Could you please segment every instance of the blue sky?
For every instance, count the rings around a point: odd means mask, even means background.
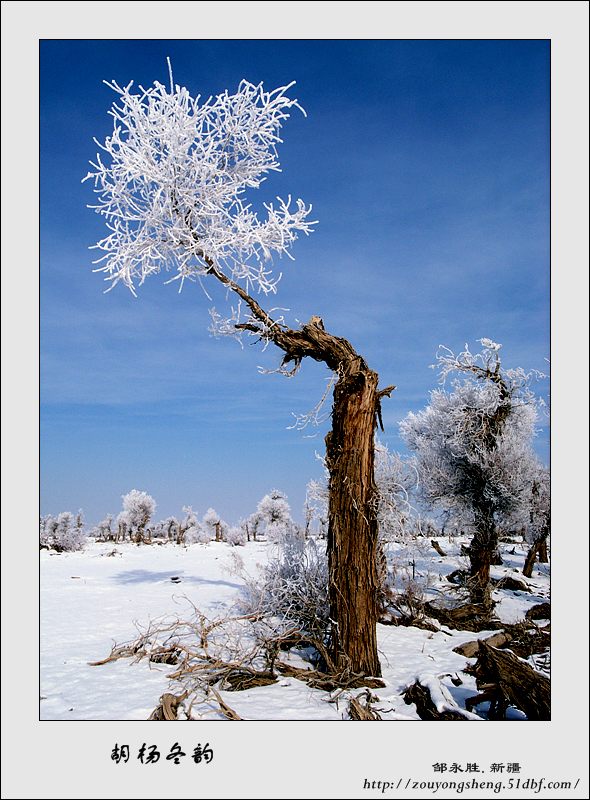
[[[158,517],[172,514],[191,503],[201,514],[212,505],[230,522],[251,512],[262,495],[275,486],[286,492],[299,518],[308,479],[322,474],[315,453],[322,453],[324,431],[288,431],[294,414],[310,411],[322,394],[328,374],[322,365],[306,362],[295,379],[259,374],[256,366],[276,367],[280,354],[209,337],[208,301],[197,285],[187,285],[181,294],[161,276],[151,277],[135,299],[121,285],[105,296],[102,277],[92,272],[90,245],[104,235],[103,220],[85,207],[94,200],[90,185],[79,183],[96,151],[92,138],[104,139],[112,127],[107,112],[114,97],[102,79],[145,84],[167,80],[166,56],[172,59],[175,81],[204,96],[236,88],[242,77],[271,89],[296,79],[295,93],[308,115],[294,114],[283,129],[282,173],[271,176],[257,193],[262,200],[290,194],[312,204],[319,224],[312,236],[300,238],[285,265],[276,304],[289,308],[292,325],[319,313],[329,330],[350,340],[386,384],[397,384],[391,400],[384,402],[385,441],[391,449],[402,449],[396,425],[409,411],[424,407],[437,378],[429,367],[440,342],[457,349],[484,336],[503,343],[505,365],[544,369],[549,355],[549,43],[545,41],[44,41],[40,45],[41,225],[41,512],[84,509],[90,522],[119,509],[121,494],[135,487],[150,492],[158,503]],[[540,455],[547,461],[548,433],[545,427],[536,442]]]

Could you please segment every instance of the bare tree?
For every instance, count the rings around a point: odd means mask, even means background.
[[[266,345],[273,343],[283,354],[279,371],[292,376],[306,357],[325,363],[336,376],[332,413],[332,430],[326,438],[326,462],[330,477],[328,550],[329,554],[330,644],[333,659],[340,665],[366,675],[380,675],[376,636],[377,550],[376,492],[374,478],[374,435],[382,397],[389,396],[394,387],[378,388],[378,376],[347,340],[327,332],[319,315],[295,330],[260,304],[253,294],[274,295],[280,276],[273,271],[272,254],[287,255],[299,232],[311,233],[310,205],[278,199],[278,205],[265,204],[266,218],[261,220],[246,200],[245,191],[259,186],[268,173],[279,169],[277,149],[280,128],[298,102],[286,96],[292,84],[270,92],[243,80],[234,95],[226,92],[202,102],[174,83],[170,69],[170,89],[158,82],[147,89],[108,83],[118,96],[110,112],[114,120],[113,133],[106,138],[87,178],[94,182],[97,199],[93,209],[105,217],[110,233],[95,246],[104,254],[95,262],[113,286],[121,281],[134,293],[136,283],[165,268],[177,271],[172,280],[217,281],[236,302],[227,318],[212,308],[212,331],[217,334],[250,335]]]

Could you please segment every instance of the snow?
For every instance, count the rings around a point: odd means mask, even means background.
[[[193,604],[210,618],[231,612],[244,581],[231,572],[232,556],[238,551],[247,572],[254,575],[273,549],[269,542],[251,542],[237,549],[222,541],[184,547],[172,544],[135,545],[130,543],[103,543],[90,541],[83,551],[59,554],[41,550],[41,686],[40,717],[46,720],[140,720],[148,718],[163,692],[170,690],[168,675],[174,670],[171,666],[126,658],[96,667],[87,663],[107,658],[113,645],[132,641],[149,622],[170,614],[188,618]],[[406,705],[401,692],[418,678],[432,689],[436,706],[464,710],[465,698],[477,693],[474,678],[461,671],[469,661],[452,649],[468,641],[492,635],[493,630],[476,633],[443,628],[436,632],[416,628],[378,625],[378,643],[385,687],[371,690],[379,699],[373,704],[385,720],[418,719],[414,704]],[[314,689],[294,678],[279,677],[278,683],[239,692],[222,692],[225,701],[244,719],[313,720],[346,719],[349,696],[361,695],[362,689],[328,693]],[[523,562],[526,545],[508,545],[516,554],[505,556],[506,565],[493,568],[493,578],[512,574],[527,583],[532,592],[494,591],[499,618],[507,622],[522,619],[528,607],[546,599],[549,592],[548,565],[536,565],[532,580],[513,572]],[[460,542],[440,538],[440,545],[451,555],[443,561],[434,552],[415,558],[418,578],[422,572],[428,576],[432,595],[454,591],[443,575],[461,566]],[[206,718],[221,718],[213,709],[205,710]],[[456,687],[451,679],[459,677],[462,683]],[[513,719],[523,718],[518,712],[511,713]]]

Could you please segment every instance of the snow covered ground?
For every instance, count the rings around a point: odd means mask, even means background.
[[[89,542],[82,552],[57,554],[49,551],[41,551],[41,720],[145,720],[158,704],[159,696],[169,688],[168,674],[175,669],[169,665],[123,659],[100,666],[91,666],[87,663],[107,657],[113,645],[133,640],[148,622],[170,613],[188,617],[192,603],[211,618],[228,612],[239,595],[243,581],[231,571],[232,555],[238,551],[250,575],[267,557],[269,544],[257,541],[236,549],[225,543],[194,544],[186,548],[170,545],[138,545]],[[476,694],[474,679],[462,671],[468,659],[452,651],[458,644],[492,634],[444,629],[435,633],[417,628],[378,625],[378,638],[385,688],[372,691],[380,700],[374,706],[386,720],[418,719],[414,705],[406,705],[400,692],[419,675],[424,680],[443,676],[441,682],[461,707],[466,697]],[[275,684],[238,692],[223,692],[226,702],[245,719],[343,719],[347,708],[346,697],[319,691],[294,678],[282,678]],[[526,546],[504,545],[504,566],[492,568],[494,579],[509,575],[525,581],[532,592],[495,591],[498,617],[509,623],[523,618],[527,608],[546,599],[549,594],[549,565],[536,565],[532,580],[523,579],[521,571]],[[425,539],[417,552],[397,545],[391,548],[400,573],[412,570],[419,579],[428,583],[429,600],[450,588],[445,576],[465,563],[460,554],[460,541],[439,540],[448,556],[442,559]],[[520,712],[513,711],[508,718],[522,719]],[[459,677],[462,683],[456,687],[450,679]]]

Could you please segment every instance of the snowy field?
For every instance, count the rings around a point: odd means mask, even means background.
[[[188,617],[192,603],[210,618],[229,613],[244,583],[231,570],[233,554],[239,553],[249,574],[256,574],[257,566],[268,558],[270,544],[256,541],[237,548],[224,543],[195,544],[188,547],[89,542],[83,551],[62,554],[41,550],[41,680],[40,717],[46,720],[145,720],[158,704],[160,695],[169,689],[170,665],[123,659],[97,667],[87,664],[107,657],[113,645],[133,640],[147,623],[168,613]],[[477,693],[474,678],[461,671],[472,660],[453,652],[454,647],[476,638],[484,638],[494,632],[453,631],[443,626],[437,633],[417,628],[378,625],[378,638],[385,688],[372,691],[379,699],[374,706],[386,720],[418,720],[415,705],[406,705],[400,693],[417,678],[439,678],[457,704],[464,707],[465,698]],[[243,719],[346,719],[347,697],[360,695],[362,689],[350,690],[345,696],[313,689],[295,678],[280,677],[276,684],[243,691],[221,692],[226,701]],[[507,624],[523,619],[527,609],[549,597],[549,565],[536,564],[532,579],[524,579],[521,572],[526,545],[503,545],[504,566],[491,568],[493,579],[509,575],[527,583],[530,592],[503,590],[494,592],[497,616]],[[426,539],[411,552],[403,546],[391,546],[390,554],[400,570],[412,569],[428,586],[428,599],[440,598],[443,588],[447,594],[451,587],[444,576],[465,565],[458,540],[439,539],[448,557],[441,558]],[[510,709],[508,719],[522,719],[522,713]],[[212,709],[206,718],[223,718]],[[485,713],[485,704],[477,708]]]

